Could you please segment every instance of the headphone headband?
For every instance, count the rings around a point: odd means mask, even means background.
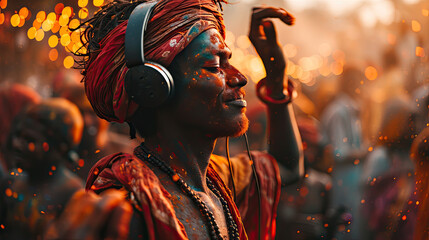
[[[152,11],[154,6],[158,2],[146,2],[137,6],[132,12],[130,16],[128,21],[127,28],[125,36],[125,54],[126,64],[128,68],[130,68],[139,65],[144,64],[145,60],[144,55],[144,33],[148,24],[150,15]]]

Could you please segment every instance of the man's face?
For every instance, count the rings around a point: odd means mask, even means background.
[[[234,67],[229,62],[232,53],[225,43],[218,31],[214,29],[209,29],[201,34],[196,38],[176,57],[171,65],[171,69],[175,84],[175,95],[168,110],[174,115],[173,118],[184,127],[192,130],[197,129],[204,132],[208,137],[238,136],[242,134],[248,129],[248,120],[245,115],[246,107],[246,102],[243,98],[244,94],[243,86],[247,83],[247,79]]]
[[[49,142],[45,136],[45,135],[48,130],[47,128],[38,122],[30,118],[26,118],[19,122],[16,126],[11,137],[10,141],[10,149],[8,149],[8,156],[13,163],[14,167],[18,167],[27,170],[30,168],[35,168],[37,166],[45,165],[49,160]]]

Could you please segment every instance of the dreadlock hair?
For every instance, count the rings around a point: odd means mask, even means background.
[[[85,28],[84,32],[81,34],[80,39],[83,45],[80,49],[72,53],[76,56],[81,58],[77,60],[77,68],[83,70],[82,73],[85,77],[86,71],[84,70],[89,67],[93,59],[95,59],[99,53],[101,40],[105,38],[110,32],[112,30],[120,24],[128,19],[135,7],[144,2],[148,2],[150,0],[141,0],[132,2],[125,0],[115,0],[102,6],[100,10],[90,19],[82,23],[75,29],[70,29],[73,31],[77,30],[81,28]],[[86,48],[86,52],[82,53],[82,48]]]

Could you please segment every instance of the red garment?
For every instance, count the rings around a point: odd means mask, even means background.
[[[184,226],[176,217],[172,202],[170,200],[171,196],[164,188],[155,174],[136,156],[123,153],[118,153],[103,158],[92,168],[87,181],[86,189],[99,193],[110,188],[124,188],[134,195],[137,200],[147,228],[149,239],[188,239]],[[228,203],[231,213],[237,225],[240,235],[240,239],[257,239],[258,229],[258,207],[257,193],[248,159],[244,155],[232,159],[238,200],[236,205],[232,199],[230,189],[226,186],[230,185],[228,168],[226,158],[213,155],[207,171],[207,175]],[[280,177],[277,162],[268,154],[257,152],[252,152],[260,183],[262,199],[262,217],[261,226],[263,239],[273,239],[275,232],[275,217],[280,194]]]

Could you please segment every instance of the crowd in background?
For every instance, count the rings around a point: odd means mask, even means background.
[[[279,39],[288,58],[287,72],[299,91],[293,102],[304,149],[305,163],[305,176],[301,179],[288,179],[286,173],[282,174],[282,191],[277,214],[277,239],[319,239],[386,240],[429,239],[429,3],[422,1],[409,4],[399,1],[392,1],[395,7],[393,20],[389,23],[379,21],[370,27],[359,21],[357,13],[335,17],[319,6],[303,10],[296,14],[298,25],[288,30],[279,29]],[[48,57],[49,48],[46,43],[29,41],[23,28],[9,26],[12,13],[5,11],[9,8],[22,9],[19,1],[2,8],[3,20],[0,26],[0,218],[0,239],[40,239],[53,219],[59,216],[73,194],[83,187],[92,164],[105,155],[119,151],[132,152],[139,140],[130,140],[128,126],[108,123],[96,116],[86,98],[79,71],[64,68],[62,61],[54,61]],[[251,80],[246,87],[250,125],[248,132],[251,150],[264,150],[267,146],[265,109],[255,96],[255,83],[264,77],[262,66],[237,22],[239,18],[248,18],[249,12],[234,13],[240,3],[245,10],[252,5],[264,3],[277,5],[292,6],[292,2],[262,1],[244,1],[225,8],[225,19],[230,31],[226,39],[233,52],[231,62]],[[230,139],[230,154],[234,155],[245,150],[242,139]],[[225,155],[225,140],[219,138],[215,153]],[[33,8],[42,8],[55,7],[47,1],[35,1]],[[66,56],[67,52],[63,50],[59,54]]]

